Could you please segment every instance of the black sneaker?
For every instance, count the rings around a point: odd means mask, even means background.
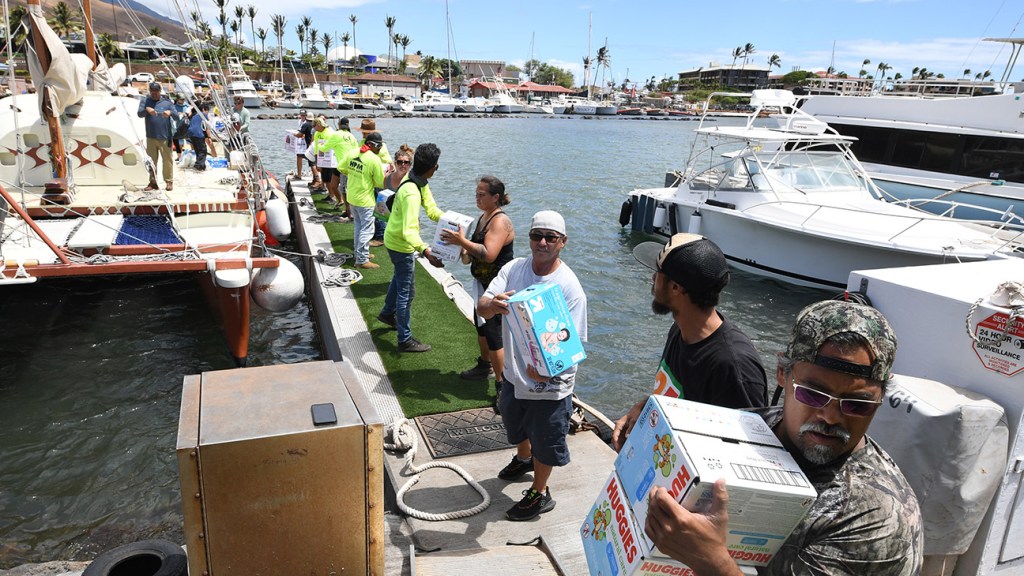
[[[378,314],[377,320],[393,329],[397,329],[397,320],[395,314],[384,314],[383,312]]]
[[[522,461],[515,455],[513,455],[511,462],[498,473],[498,478],[503,480],[510,481],[517,480],[526,473],[534,470],[534,463],[532,457],[526,461]]]
[[[544,493],[541,493],[532,488],[522,491],[524,496],[522,500],[507,511],[506,514],[507,519],[513,521],[524,521],[532,519],[543,513],[550,511],[555,507],[555,502],[550,495],[550,490],[546,488]]]
[[[464,371],[459,374],[461,379],[470,380],[486,380],[486,379],[495,377],[491,362],[478,357],[476,365],[474,367]]]
[[[431,345],[423,343],[412,337],[407,340],[398,344],[398,352],[408,352],[413,353],[426,352],[431,350]]]

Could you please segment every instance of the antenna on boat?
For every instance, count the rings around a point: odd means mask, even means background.
[[[999,81],[1000,88],[1005,91],[1006,87],[1010,81],[1010,76],[1015,66],[1017,60],[1024,45],[1024,38],[986,38],[983,40],[988,41],[1006,43],[1011,45],[1011,53],[1003,73]]]

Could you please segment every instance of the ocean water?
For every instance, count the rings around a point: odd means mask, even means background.
[[[174,453],[182,376],[233,367],[218,327],[211,320],[193,279],[176,277],[103,281],[91,280],[9,287],[0,291],[0,553],[0,568],[54,559],[87,559],[124,542],[154,537],[181,541],[181,507]],[[531,215],[541,209],[556,209],[566,217],[569,240],[562,257],[577,273],[589,298],[589,356],[578,373],[577,394],[614,418],[649,391],[671,319],[650,311],[650,272],[632,259],[631,248],[646,239],[617,224],[619,208],[629,189],[661,185],[666,171],[683,167],[695,122],[674,120],[589,119],[572,117],[472,118],[382,118],[376,123],[392,153],[402,144],[436,143],[442,150],[440,167],[430,185],[441,208],[475,216],[474,190],[478,176],[491,173],[504,181],[513,201],[506,209],[517,231],[516,254],[528,254],[527,232]],[[752,337],[770,373],[796,312],[806,304],[832,295],[734,271],[720,308]],[[280,316],[254,309],[250,366],[319,360],[320,350],[307,301]],[[253,119],[252,130],[268,168],[280,176],[294,168],[294,156],[284,150],[283,132],[298,123],[289,119]],[[472,280],[466,265],[448,265],[466,286]],[[424,219],[424,236],[433,225]],[[476,339],[467,324],[467,339]]]

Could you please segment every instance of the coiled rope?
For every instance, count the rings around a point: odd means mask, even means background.
[[[405,514],[418,519],[429,521],[442,521],[472,516],[488,508],[490,504],[490,497],[486,490],[473,479],[471,475],[458,465],[444,461],[434,461],[418,466],[413,463],[418,447],[417,435],[412,429],[412,423],[409,419],[399,418],[389,426],[387,437],[391,437],[394,443],[384,442],[384,447],[389,450],[401,451],[408,450],[403,466],[402,473],[408,472],[415,475],[397,492],[396,498],[398,506]],[[480,494],[483,499],[481,503],[471,508],[440,514],[429,513],[411,508],[404,501],[405,494],[419,481],[421,472],[433,468],[446,468],[455,471],[473,488]]]

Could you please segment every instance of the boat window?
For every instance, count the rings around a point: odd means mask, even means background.
[[[1005,138],[997,138],[974,136],[964,137],[964,144],[962,162],[959,173],[983,179],[1002,179],[1017,182],[1024,181],[1024,142]]]
[[[34,148],[40,146],[40,140],[38,135],[33,133],[25,133],[22,137],[25,146],[29,148]]]
[[[2,152],[0,155],[0,165],[7,166],[14,166],[16,162],[16,157],[14,153],[8,152]]]
[[[134,166],[138,164],[138,157],[132,152],[127,151],[121,156],[123,165],[128,166]]]
[[[106,134],[99,134],[95,136],[95,145],[99,148],[111,148],[112,145],[110,136]]]
[[[769,181],[776,185],[782,185],[782,189],[795,188],[804,191],[825,191],[839,189],[857,188],[862,186],[862,182],[856,175],[851,164],[840,152],[822,152],[800,151],[782,153],[776,156],[766,170]]]

